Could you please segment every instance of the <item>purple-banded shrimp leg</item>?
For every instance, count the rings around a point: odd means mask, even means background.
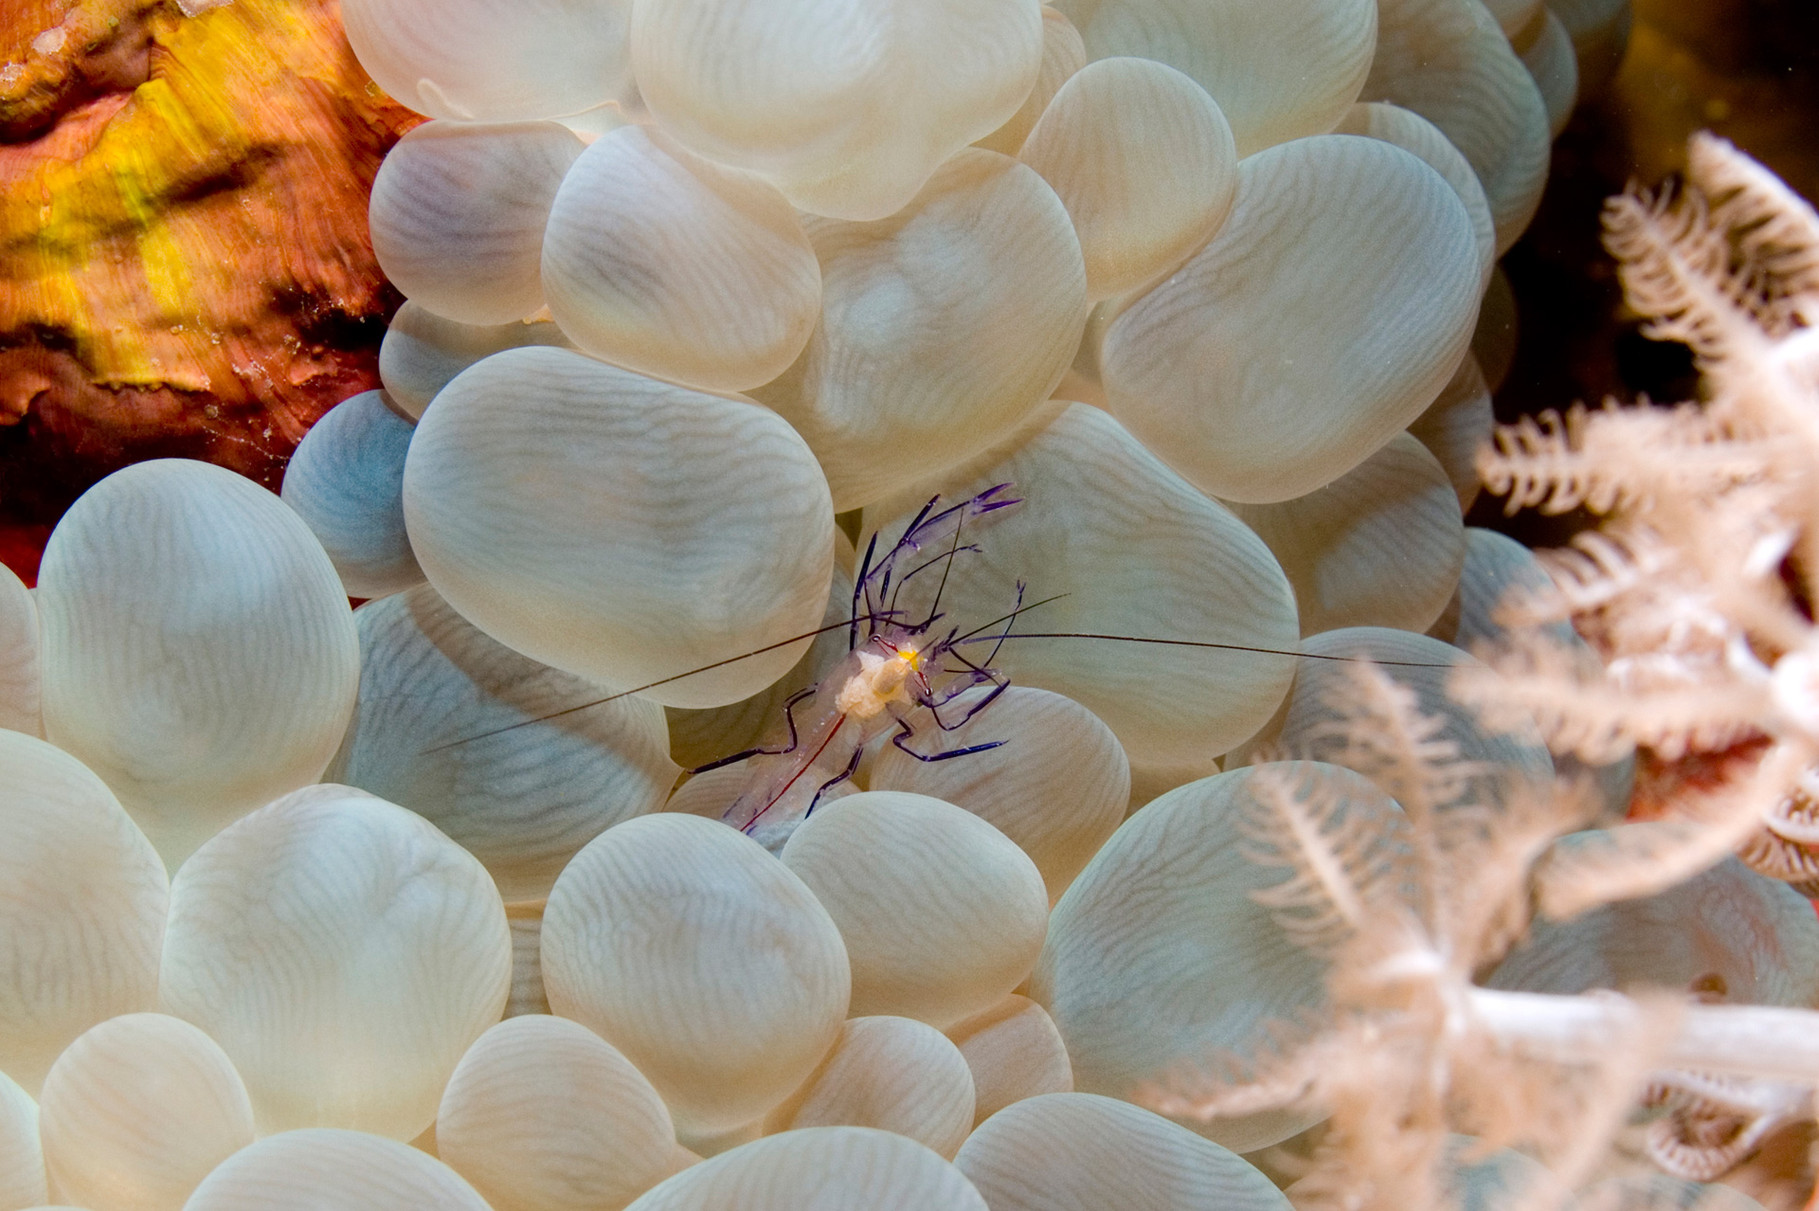
[[[698,774],[730,765],[758,756],[772,756],[785,755],[794,751],[799,745],[798,729],[793,713],[796,705],[815,694],[819,684],[809,686],[792,694],[785,702],[783,707],[789,734],[789,743],[781,748],[754,747],[716,760],[688,771],[691,775]]]
[[[874,617],[887,616],[886,602],[894,602],[895,562],[907,553],[922,550],[924,546],[947,537],[950,525],[957,539],[958,530],[967,519],[1020,503],[1020,499],[1001,499],[1012,485],[1002,482],[956,505],[934,512],[941,496],[932,497],[907,525],[898,540],[881,557],[877,553],[877,532],[872,535],[855,582],[853,600],[854,618],[849,635],[849,648],[858,645],[857,621],[861,612]]]
[[[986,742],[953,750],[931,754],[919,753],[909,747],[903,742],[916,734],[905,719],[897,718],[898,729],[892,738],[892,746],[921,762],[930,763],[971,755],[1003,746],[1007,741],[1001,740]],[[1009,682],[998,685],[991,696],[996,696]]]
[[[928,616],[910,629],[918,632],[927,630],[940,616],[939,607],[956,556],[963,551],[978,552],[982,549],[976,544],[960,545],[960,538],[963,527],[968,519],[1022,503],[1020,499],[995,499],[1001,494],[1009,490],[1011,486],[1007,481],[994,486],[928,520],[922,526],[931,532],[922,537],[906,531],[905,538],[915,550],[920,550],[922,543],[937,541],[940,529],[952,518],[952,540],[947,551],[925,562],[902,577],[889,599],[888,607],[895,613],[898,594],[910,579],[938,563],[942,565],[942,574],[931,601]]]
[[[957,633],[951,632],[938,646],[943,656],[951,656],[970,671],[964,681],[936,697],[931,697],[923,703],[940,729],[949,732],[958,730],[993,702],[1009,685],[1009,679],[991,666],[1005,639],[1009,637],[1015,618],[1024,610],[1023,601],[1026,584],[1019,580],[1016,587],[1016,606],[1003,619],[1005,630],[997,636],[995,645],[982,662],[976,664],[956,649]],[[968,704],[961,718],[951,723],[941,717],[940,708],[972,689],[988,682],[994,687],[978,701]]]
[[[979,553],[982,549],[976,544],[961,545],[959,540],[967,515],[964,505],[957,507],[959,511],[953,529],[952,541],[946,551],[924,562],[902,576],[891,592],[887,607],[892,613],[896,613],[897,600],[905,585],[916,576],[937,564],[942,566],[941,578],[932,597],[928,614],[921,622],[909,626],[912,631],[925,631],[940,617],[939,606],[955,559],[961,551]]]
[[[853,777],[863,756],[864,745],[855,749],[844,771],[818,786],[803,816],[804,820],[813,813],[825,792],[833,787],[849,780]]]
[[[882,601],[873,601],[872,592],[875,587],[881,600],[888,590],[895,558],[910,540],[910,536],[928,517],[941,498],[938,494],[930,499],[910,521],[898,541],[874,564],[879,533],[872,534],[855,580],[852,601],[852,621],[849,633],[849,651],[858,645],[857,626],[861,612],[874,617],[883,609]],[[874,586],[872,581],[881,577],[882,585]]]
[[[973,666],[956,652],[955,657],[973,668],[976,675],[969,683],[956,692],[943,697],[940,701],[925,704],[939,729],[946,732],[955,731],[964,726],[980,712],[993,703],[1010,685],[1009,679],[994,669]],[[959,719],[951,723],[943,721],[938,710],[966,691],[988,683],[994,687],[975,702],[966,705],[964,712]]]

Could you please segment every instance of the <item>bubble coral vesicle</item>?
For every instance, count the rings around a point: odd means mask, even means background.
[[[791,834],[780,855],[783,864],[800,876],[834,918],[852,963],[852,1012],[912,1017],[943,1028],[998,1001],[1024,979],[1040,950],[1047,918],[1047,895],[1035,864],[1015,844],[982,818],[928,795],[872,790],[818,808]]]
[[[1478,306],[1479,258],[1469,216],[1452,187],[1413,154],[1375,139],[1326,135],[1281,144],[1242,161],[1233,212],[1210,242],[1168,280],[1130,305],[1109,327],[1100,355],[1111,411],[1156,454],[1207,493],[1222,499],[1259,503],[1289,499],[1320,488],[1364,460],[1420,414],[1444,386],[1466,350]]]
[[[1241,157],[1285,141],[1328,131],[1358,96],[1371,64],[1378,33],[1377,5],[1369,0],[1285,0],[1267,5],[1244,0],[1063,0],[1055,6],[1080,29],[1090,58],[1134,56],[1157,60],[1190,76],[1211,95],[1230,121]]]
[[[1113,1205],[1124,1211],[1191,1211],[1214,1206],[1232,1211],[1288,1211],[1290,1203],[1262,1172],[1231,1151],[1145,1109],[1107,1097],[1083,1093],[1056,1093],[1020,1101],[981,1125],[963,1147],[955,1162],[986,1198],[993,1211],[1095,1211]]]
[[[553,319],[586,351],[627,368],[708,390],[740,391],[771,381],[794,361],[816,325],[821,303],[820,272],[803,225],[785,197],[762,179],[694,156],[651,128],[624,127],[600,137],[577,160],[557,193],[543,241],[543,281]]]
[[[1494,219],[1499,255],[1513,245],[1536,210],[1546,179],[1549,155],[1547,107],[1533,79],[1511,47],[1494,18],[1478,0],[1382,0],[1378,46],[1361,99],[1393,102],[1430,120],[1458,148],[1480,178]]]
[[[492,1211],[470,1184],[441,1161],[398,1140],[358,1131],[333,1128],[305,1128],[268,1135],[231,1156],[204,1179],[184,1207],[184,1211],[314,1211],[327,1205],[346,1211]]]
[[[939,1031],[925,1023],[901,1016],[875,1015],[850,1017],[822,1065],[793,1095],[766,1118],[766,1134],[811,1127],[845,1125],[875,1127],[910,1138],[951,1160],[976,1120],[973,1074],[957,1047]]]
[[[498,353],[468,368],[439,393],[420,421],[406,462],[403,497],[410,540],[429,581],[458,612],[500,642],[541,662],[624,689],[647,685],[802,635],[819,625],[832,576],[833,513],[825,480],[807,446],[778,415],[741,398],[712,395],[656,380],[559,348],[520,348]],[[723,706],[763,688],[791,666],[810,641],[804,640],[650,689],[649,696],[667,706]]]
[[[687,147],[704,155],[766,175],[803,211],[861,222],[885,217],[900,209],[954,152],[990,133],[1018,110],[1035,81],[1042,51],[1041,5],[1035,0],[862,0],[830,6],[815,0],[776,0],[762,5],[735,0],[639,0],[632,8],[631,53],[641,95],[660,125]]]
[[[426,583],[355,611],[362,650],[362,677],[355,717],[324,779],[360,788],[421,814],[485,864],[507,902],[540,900],[573,854],[605,828],[623,819],[658,809],[679,772],[668,756],[663,708],[633,695],[599,704],[606,691],[592,681],[539,663],[493,640],[457,613]]]
[[[1294,650],[1298,633],[1293,595],[1282,568],[1259,537],[1223,506],[1188,484],[1100,409],[1055,401],[1043,406],[1014,436],[943,476],[923,481],[865,511],[865,528],[891,535],[936,491],[956,499],[1008,480],[1025,503],[977,534],[981,554],[955,563],[941,592],[941,609],[966,626],[983,626],[1016,607],[1019,581],[1026,585],[1028,611],[1018,619],[996,660],[1014,683],[1037,686],[1072,698],[1108,724],[1134,764],[1206,761],[1245,740],[1266,722],[1288,688],[1294,662],[1278,653]],[[1019,633],[1079,633],[1234,645],[1223,650],[1105,640],[1016,638]],[[925,596],[935,587],[923,577]]]
[[[1422,631],[1440,616],[1458,583],[1467,545],[1456,493],[1441,464],[1414,436],[1401,432],[1365,461],[1329,484],[1294,500],[1259,505],[1233,504],[1233,511],[1268,543],[1295,588],[1301,627],[1309,634],[1347,626],[1372,625]]]
[[[970,148],[947,160],[905,208],[877,222],[810,221],[807,229],[823,273],[822,317],[800,358],[777,380],[752,392],[798,429],[823,464],[838,511],[864,506],[922,476],[952,465],[1008,434],[1059,382],[1079,339],[1087,312],[1085,263],[1067,210],[1051,188],[1030,167],[995,153]]]
[[[47,1177],[40,1143],[38,1109],[30,1095],[12,1078],[0,1071],[0,1205],[23,1208],[43,1204],[48,1197]]]
[[[1130,796],[1130,762],[1110,729],[1081,705],[1050,691],[1014,684],[1001,691],[995,701],[959,728],[917,740],[924,756],[995,741],[998,747],[953,760],[920,761],[892,745],[881,748],[870,766],[868,789],[913,792],[949,802],[985,819],[1026,852],[1040,870],[1052,902],[1124,819]],[[990,690],[982,687],[970,691],[957,705],[968,705]]]
[[[658,1093],[621,1053],[577,1022],[545,1015],[529,1015],[498,1023],[478,1039],[458,1064],[442,1097],[435,1130],[439,1157],[483,1193],[494,1211],[615,1211],[673,1172],[674,1128]]]
[[[1324,1006],[1324,961],[1296,945],[1252,893],[1280,882],[1286,873],[1253,862],[1244,854],[1242,820],[1258,801],[1256,768],[1219,774],[1169,791],[1130,817],[1069,888],[1054,910],[1045,946],[1030,983],[1030,995],[1050,1013],[1067,1044],[1078,1090],[1127,1099],[1176,1073],[1229,1055],[1242,1062],[1268,1046],[1265,1023]],[[1327,796],[1346,814],[1358,812],[1386,833],[1400,826],[1400,807],[1361,775],[1318,761],[1272,765],[1297,797]],[[1250,1151],[1278,1142],[1320,1120],[1315,1111],[1272,1110],[1186,1125],[1233,1150]]]
[[[1072,218],[1085,256],[1089,297],[1096,300],[1138,289],[1172,269],[1208,239],[1228,215],[1237,183],[1237,154],[1229,124],[1213,99],[1187,75],[1152,60],[1120,57],[1092,62],[1063,83],[1017,154],[1057,191]]]
[[[1007,1106],[1032,1096],[1074,1090],[1071,1063],[1054,1021],[1042,1007],[1024,996],[1013,994],[993,1006],[948,1028],[947,1035],[959,1048],[974,1078],[976,1125]]]
[[[538,345],[573,348],[573,343],[552,321],[514,322],[498,325],[469,325],[439,315],[409,299],[393,315],[379,350],[379,374],[386,393],[401,412],[416,420],[438,392],[460,372],[481,359],[509,348]]]
[[[381,390],[356,394],[332,408],[303,437],[287,466],[280,497],[301,516],[320,540],[350,597],[369,598],[384,596],[421,582],[423,577],[410,548],[402,511],[402,473],[413,425],[387,403]]]
[[[437,118],[495,122],[555,117],[626,99],[632,85],[625,42],[631,0],[359,0],[350,0],[341,7],[347,36],[361,64],[380,86],[410,108]]]
[[[832,1126],[800,1129],[749,1142],[691,1168],[662,1183],[631,1204],[631,1211],[720,1211],[733,1206],[745,1211],[833,1211],[837,1208],[865,1208],[869,1211],[987,1211],[987,1202],[953,1165],[920,1143],[891,1132],[860,1126]]]
[[[45,742],[19,732],[0,729],[0,871],[8,891],[0,900],[0,1022],[0,1069],[33,1094],[63,1047],[91,1026],[115,1015],[154,1008],[170,887],[160,857],[100,779],[75,758]]]
[[[445,1082],[468,1045],[501,1016],[511,975],[511,938],[499,894],[481,863],[417,815],[353,788],[322,784],[283,797],[218,834],[186,863],[173,883],[160,989],[164,1009],[203,1028],[223,1047],[245,1081],[262,1134],[302,1127],[346,1127],[409,1141],[431,1124]]]
[[[59,1195],[105,1211],[178,1211],[197,1184],[231,1154],[254,1141],[253,1109],[242,1081],[220,1046],[192,1024],[157,1012],[117,1016],[92,1028],[65,1049],[45,1081],[40,1108],[46,1166]]]
[[[37,607],[32,593],[11,569],[0,565],[0,727],[36,736],[42,736],[40,650],[40,630]]]
[[[542,966],[551,1009],[589,1027],[619,1050],[653,1083],[685,1136],[720,1135],[755,1121],[782,1101],[812,1072],[834,1042],[848,1009],[852,975],[839,929],[803,881],[755,842],[718,821],[667,812],[626,821],[601,834],[570,861],[550,894],[543,925]]]
[[[554,122],[490,125],[433,120],[410,131],[390,150],[375,177],[369,204],[369,226],[375,254],[388,277],[408,296],[439,315],[467,324],[491,325],[523,320],[544,305],[539,254],[557,189],[584,146],[574,133]]]
[[[354,706],[359,648],[341,582],[315,534],[276,495],[232,472],[200,461],[165,459],[131,465],[101,481],[74,504],[50,537],[36,594],[43,630],[45,736],[83,761],[106,781],[173,867],[225,824],[281,794],[316,780],[332,755]]]

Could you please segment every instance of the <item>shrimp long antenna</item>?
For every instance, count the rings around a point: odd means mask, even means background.
[[[872,621],[894,617],[892,611],[882,611],[831,624],[781,640],[765,646],[591,701],[435,746],[421,751],[420,755],[426,755],[580,712],[740,661],[830,632],[846,628],[861,620]]]
[[[940,601],[953,566],[953,561],[962,548],[960,544],[960,538],[966,518],[964,503],[946,512],[958,512],[950,545],[947,552],[928,561],[913,570],[900,579],[889,603],[890,607],[894,610],[897,598],[906,582],[912,577],[937,562],[943,563],[941,577],[936,587],[928,615],[918,629],[925,629],[931,626],[939,616]],[[978,551],[978,546],[968,546],[965,550]]]
[[[974,638],[983,632],[1004,623],[1010,622],[1021,614],[1061,599],[1070,594],[1063,593],[1050,596],[1031,603],[1020,605],[1011,611],[960,635],[951,637],[948,641],[948,647],[957,643],[981,641]],[[1023,590],[1020,582],[1019,593]],[[997,637],[988,635],[988,639]]]
[[[1293,651],[1241,644],[1082,632],[1025,633],[976,636],[975,632],[951,641],[949,647],[964,643],[984,642],[1001,643],[1008,640],[1045,639],[1092,639],[1119,642],[1176,646],[1277,655],[1287,657],[1343,663],[1367,663],[1385,667],[1430,668],[1452,668],[1457,666],[1449,662],[1408,661]],[[1039,601],[1024,609],[1045,603]]]

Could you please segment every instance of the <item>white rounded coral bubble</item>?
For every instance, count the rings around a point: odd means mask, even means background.
[[[47,543],[36,596],[42,627],[46,737],[82,760],[108,783],[172,867],[229,821],[319,776],[338,744],[355,700],[359,649],[342,584],[323,548],[304,522],[272,493],[222,467],[171,458],[132,465],[104,479],[70,507]]]
[[[0,727],[37,736],[42,735],[39,613],[32,593],[10,568],[0,564]]]
[[[625,42],[631,0],[348,0],[341,10],[349,41],[363,68],[400,103],[433,117],[483,121],[505,121],[573,114],[626,96],[632,91]]]
[[[1024,1100],[988,1120],[967,1140],[955,1162],[980,1191],[993,1211],[1096,1211],[1114,1205],[1124,1211],[1194,1211],[1215,1206],[1223,1211],[1288,1211],[1290,1203],[1262,1172],[1231,1151],[1144,1109],[1106,1097],[1082,1093],[1055,1093]]]
[[[879,219],[901,208],[951,154],[999,126],[1019,109],[1036,78],[1043,38],[1038,0],[856,0],[832,6],[813,0],[778,0],[758,5],[739,0],[638,0],[633,9],[632,56],[642,97],[662,127],[698,153],[761,172],[775,182],[798,208],[816,214],[855,220]]]
[[[1230,126],[1216,103],[1187,75],[1149,59],[1111,58],[1091,63],[1062,84],[1019,152],[1019,158],[1043,176],[1065,204],[1084,252],[1089,298],[1101,299],[1142,287],[1181,262],[1209,238],[1229,213],[1237,183],[1237,155]]]
[[[583,350],[630,369],[709,390],[741,390],[769,382],[790,365],[812,333],[820,312],[820,275],[813,248],[788,200],[764,180],[705,161],[643,127],[625,127],[601,137],[576,160],[557,193],[543,241],[543,279],[552,316]]]
[[[184,1211],[317,1211],[328,1206],[338,1211],[491,1211],[486,1202],[460,1176],[436,1158],[396,1140],[353,1130],[313,1128],[286,1131],[263,1138],[229,1157],[204,1180],[184,1206]]]
[[[1401,432],[1369,458],[1328,485],[1293,500],[1259,505],[1233,504],[1233,511],[1267,542],[1295,588],[1302,631],[1313,633],[1346,626],[1374,625],[1421,631],[1441,615],[1458,583],[1467,545],[1454,487],[1437,459],[1413,436]]]
[[[162,1014],[142,1013],[118,1016],[87,1031],[62,1054],[46,1078],[41,1104],[41,1123],[46,1165],[60,1195],[106,1211],[177,1211],[198,1183],[223,1160],[254,1140],[253,1111],[244,1085],[222,1048],[194,1025]]]
[[[1086,51],[1080,34],[1070,21],[1056,9],[1045,4],[1042,9],[1042,53],[1036,81],[1020,108],[995,131],[974,142],[974,146],[1012,156],[1017,155],[1029,133],[1063,83],[1087,63]]]
[[[350,597],[380,597],[422,582],[422,573],[409,546],[402,509],[401,489],[404,461],[413,430],[411,422],[388,405],[382,391],[367,391],[346,399],[324,414],[301,440],[286,468],[280,497],[303,518],[322,543]]]
[[[1035,864],[1016,845],[980,817],[927,795],[872,790],[822,805],[793,831],[780,856],[824,904],[838,926],[852,964],[852,1011],[858,1014],[895,1014],[945,1027],[999,1000],[1024,978],[1041,947],[1047,917],[1047,895]]]
[[[656,1091],[622,1054],[579,1023],[544,1014],[509,1019],[489,1029],[464,1055],[444,1092],[435,1128],[438,1156],[478,1188],[495,1211],[615,1211],[673,1172],[675,1143],[671,1119]]]
[[[1537,86],[1546,107],[1550,138],[1557,138],[1565,128],[1579,95],[1578,65],[1572,36],[1560,17],[1551,11],[1544,10],[1528,30],[1513,40],[1513,45]]]
[[[1658,894],[1606,904],[1566,920],[1539,919],[1528,934],[1483,981],[1490,988],[1575,995],[1593,989],[1633,990],[1651,987],[1729,1003],[1808,1007],[1819,997],[1819,929],[1810,902],[1783,882],[1764,877],[1728,856],[1716,865]],[[1610,833],[1592,830],[1559,837],[1543,860],[1570,863],[1576,856],[1596,860],[1599,849],[1613,843]]]
[[[1454,744],[1467,763],[1464,776],[1454,784],[1458,800],[1428,805],[1435,808],[1451,806],[1453,802],[1497,804],[1522,791],[1550,788],[1555,764],[1537,729],[1527,718],[1488,724],[1475,709],[1461,702],[1449,688],[1458,672],[1482,666],[1465,652],[1425,635],[1387,627],[1355,626],[1322,632],[1305,639],[1293,686],[1278,715],[1251,743],[1225,757],[1226,768],[1252,760],[1258,747],[1281,750],[1351,768],[1358,764],[1390,794],[1405,802],[1419,787],[1402,783],[1405,765],[1376,760],[1368,746],[1360,747],[1347,731],[1372,732],[1388,708],[1380,690],[1361,681],[1363,662],[1377,662],[1376,671],[1412,696],[1411,708],[1439,724],[1432,738]],[[1355,720],[1352,729],[1339,725],[1346,719]]]
[[[625,1054],[661,1093],[681,1132],[698,1137],[723,1133],[754,1121],[780,1102],[809,1075],[833,1043],[848,1006],[852,975],[836,924],[801,879],[749,838],[718,822],[678,813],[629,820],[602,833],[569,863],[550,894],[543,925],[542,964],[551,1009],[588,1026]]]
[[[18,732],[0,729],[0,1023],[0,1069],[33,1092],[64,1046],[95,1023],[116,1015],[152,1008],[156,1004],[158,969],[169,891],[162,861],[105,785],[75,758],[45,742]]]
[[[1073,1090],[1072,1067],[1059,1032],[1044,1008],[1027,998],[1014,993],[991,1007],[950,1027],[946,1033],[960,1050],[972,1075],[975,1094],[975,1125],[1009,1105],[1029,1097]]]
[[[792,668],[763,691],[724,707],[699,710],[665,707],[672,757],[686,767],[702,766],[761,744],[784,724],[786,700],[801,688],[817,683],[849,651],[849,623],[853,605],[852,545],[843,532],[838,532],[832,585],[821,623],[824,629]],[[749,771],[737,763],[714,771],[729,779],[749,781]],[[712,814],[716,817],[737,795],[736,789]],[[691,799],[705,791],[705,787],[690,794]],[[723,787],[733,787],[734,781],[722,781]]]
[[[1029,686],[1011,685],[959,727],[913,740],[911,745],[926,756],[993,742],[999,747],[953,759],[922,762],[894,745],[883,746],[870,767],[869,789],[913,792],[957,805],[989,822],[1029,855],[1041,873],[1051,901],[1057,898],[1123,819],[1130,799],[1130,761],[1109,728],[1083,706],[1061,695]],[[991,691],[982,687],[966,692],[948,712],[957,717]]]
[[[1369,70],[1377,34],[1377,6],[1369,0],[1284,0],[1264,5],[1247,0],[1062,0],[1056,6],[1079,27],[1091,59],[1128,55],[1160,61],[1190,76],[1212,96],[1231,123],[1239,154],[1246,156],[1272,144],[1329,130],[1356,98]]]
[[[837,510],[857,508],[924,475],[959,461],[1006,434],[1059,382],[1078,341],[1087,313],[1085,268],[1078,239],[1062,202],[1032,169],[998,154],[970,148],[948,160],[904,210],[875,223],[811,222],[807,228],[823,273],[823,315],[804,353],[779,380],[752,392],[801,431],[827,473]]]
[[[1539,90],[1489,11],[1477,0],[1381,0],[1381,24],[1376,53],[1361,99],[1390,102],[1419,114],[1438,127],[1470,163],[1484,189],[1496,231],[1496,251],[1500,255],[1515,243],[1537,208],[1546,179],[1550,151],[1547,109]]]
[[[1497,253],[1495,225],[1484,189],[1470,163],[1437,126],[1413,111],[1379,101],[1354,105],[1331,133],[1354,134],[1383,140],[1416,155],[1436,171],[1453,187],[1470,216],[1479,257],[1481,280],[1487,282]]]
[[[469,368],[443,389],[419,423],[406,464],[403,502],[412,545],[432,585],[466,618],[501,642],[536,660],[619,687],[644,687],[664,705],[703,707],[733,702],[768,686],[800,656],[820,618],[831,582],[834,523],[827,484],[809,449],[781,417],[744,399],[710,395],[619,369],[566,350],[528,347],[496,354]],[[767,646],[772,649],[747,660],[730,660]],[[723,661],[696,676],[679,675]]]
[[[1424,412],[1412,422],[1407,430],[1439,460],[1453,486],[1463,512],[1470,509],[1483,487],[1473,463],[1478,449],[1489,442],[1495,423],[1491,391],[1474,353],[1468,353],[1446,386]]]
[[[410,129],[389,151],[374,177],[369,203],[369,223],[374,253],[385,274],[410,298],[438,314],[466,324],[495,325],[523,319],[543,306],[540,255],[544,232],[559,185],[584,147],[579,137],[554,122],[489,125],[434,121]]]
[[[467,1046],[501,1015],[511,974],[511,938],[498,892],[481,864],[416,814],[352,788],[325,784],[296,791],[229,827],[192,856],[175,879],[160,989],[166,1009],[206,1029],[231,1057],[246,1083],[262,1132],[317,1125],[346,1126],[409,1141],[431,1123],[444,1084]]]
[[[1453,188],[1416,156],[1375,139],[1320,135],[1271,148],[1242,162],[1233,212],[1210,242],[1168,280],[1133,303],[1109,326],[1101,352],[1102,377],[1112,411],[1151,451],[1205,491],[1227,501],[1270,502],[1305,495],[1357,465],[1418,416],[1448,380],[1467,348],[1478,303],[1478,256],[1469,217]]]
[[[843,1025],[839,1039],[818,1070],[788,1100],[766,1117],[766,1134],[809,1127],[846,1125],[875,1127],[909,1137],[951,1160],[974,1123],[974,1086],[969,1066],[954,1044],[931,1026],[909,1018],[882,1015],[853,1017]]]
[[[40,1143],[38,1110],[32,1099],[17,1082],[0,1071],[0,1206],[12,1208],[42,1204],[48,1196],[47,1177]]]
[[[845,1211],[988,1211],[986,1202],[954,1166],[923,1145],[893,1132],[858,1126],[827,1126],[794,1130],[746,1143],[672,1177],[631,1204],[631,1211]]]
[[[496,642],[457,614],[429,585],[422,585],[356,610],[364,665],[355,718],[325,778],[367,791],[423,815],[486,865],[507,901],[540,900],[573,854],[611,824],[659,808],[679,772],[668,756],[663,708],[632,695],[601,703],[609,693],[586,679],[538,663]]]
[[[378,369],[385,392],[404,415],[418,419],[436,394],[460,372],[481,359],[509,348],[539,345],[573,348],[573,343],[552,321],[514,322],[498,325],[467,325],[436,314],[409,299],[394,313],[380,347]]]

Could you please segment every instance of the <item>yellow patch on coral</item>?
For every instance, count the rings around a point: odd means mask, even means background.
[[[371,90],[340,34],[337,5],[306,0],[241,0],[188,17],[171,3],[34,5],[7,41],[46,47],[57,40],[25,26],[59,16],[57,54],[42,57],[35,49],[0,73],[0,122],[33,137],[0,147],[0,173],[10,181],[0,204],[0,333],[38,329],[68,343],[95,383],[108,386],[171,386],[237,401],[262,398],[275,385],[297,386],[297,358],[313,352],[289,332],[273,332],[274,315],[290,320],[299,307],[358,315],[370,310],[380,284],[365,235],[365,189],[384,146],[412,119]],[[99,61],[112,89],[86,85]]]

